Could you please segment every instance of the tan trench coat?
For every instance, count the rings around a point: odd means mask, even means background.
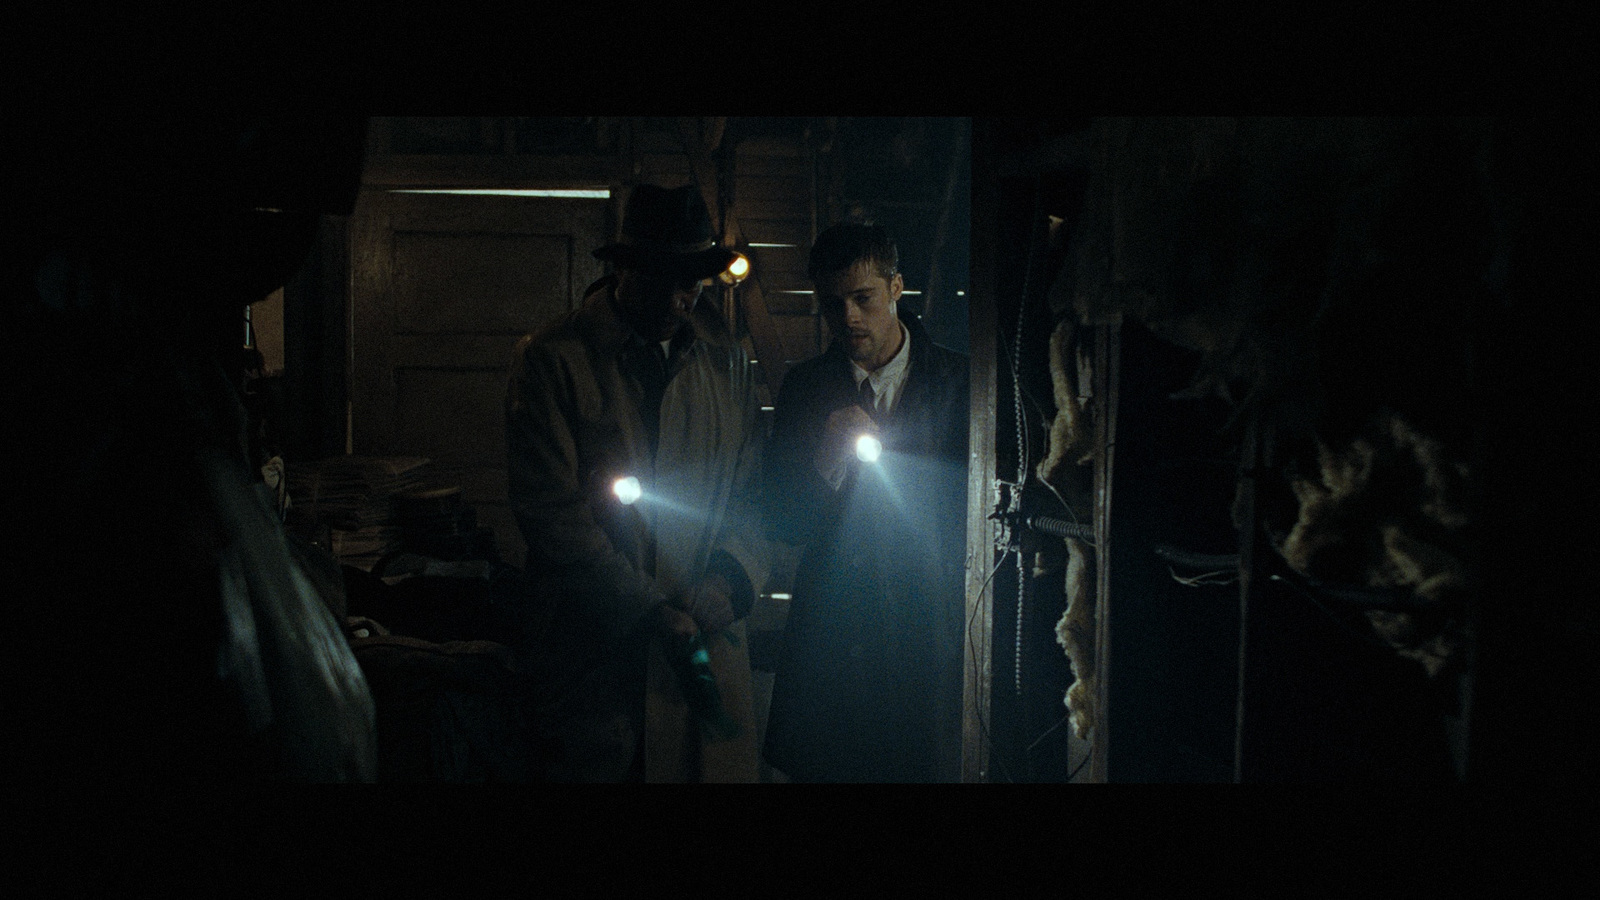
[[[599,647],[613,648],[661,604],[696,583],[717,550],[733,556],[758,591],[767,575],[767,548],[760,534],[754,496],[760,447],[759,408],[751,362],[729,333],[713,304],[702,302],[696,308],[694,340],[674,358],[662,401],[658,450],[652,459],[642,409],[643,389],[624,362],[638,342],[612,308],[612,279],[592,286],[581,308],[518,343],[507,398],[510,502],[529,546],[527,570],[561,585],[558,602],[575,606],[585,624],[583,634]],[[743,621],[710,640],[709,650],[725,712],[740,726],[736,737],[723,741],[703,736],[692,717],[658,635],[649,639],[643,685],[630,675],[614,683],[620,691],[644,690],[645,778],[649,781],[757,781],[757,753],[748,652]],[[632,505],[621,504],[610,487],[625,474],[639,478],[646,496]]]

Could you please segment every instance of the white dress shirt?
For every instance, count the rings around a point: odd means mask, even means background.
[[[902,344],[895,356],[885,365],[870,373],[852,361],[851,366],[858,394],[863,380],[869,381],[874,392],[874,416],[881,416],[891,412],[902,392],[910,367],[910,335],[901,323]],[[820,474],[833,490],[839,490],[845,479],[848,467],[848,458],[831,461]]]
[[[909,333],[903,324],[898,323],[902,333],[902,345],[891,360],[874,372],[869,373],[858,364],[852,361],[852,372],[858,391],[864,379],[869,379],[875,396],[874,409],[878,415],[891,413],[901,393],[910,368],[910,356],[909,347],[911,340]]]

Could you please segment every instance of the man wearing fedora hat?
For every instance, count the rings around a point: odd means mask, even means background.
[[[515,353],[507,397],[509,496],[528,548],[527,567],[547,615],[525,654],[559,688],[535,714],[550,757],[547,778],[582,781],[754,781],[758,777],[749,669],[742,622],[767,571],[754,494],[760,435],[753,366],[713,304],[698,302],[704,283],[726,269],[736,254],[717,245],[707,208],[696,189],[639,185],[626,201],[620,239],[594,252],[615,270],[588,288],[580,308],[522,339]],[[688,656],[702,649],[696,670]]]

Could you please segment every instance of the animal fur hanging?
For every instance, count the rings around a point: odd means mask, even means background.
[[[1174,399],[1219,396],[1234,406],[1230,426],[1254,417],[1266,429],[1282,429],[1321,447],[1313,475],[1291,480],[1299,519],[1278,548],[1294,571],[1332,585],[1397,592],[1411,600],[1367,616],[1378,635],[1436,675],[1460,645],[1460,614],[1469,585],[1465,498],[1468,411],[1459,399],[1470,370],[1468,311],[1485,257],[1484,203],[1470,167],[1484,135],[1472,122],[1343,118],[1101,119],[1090,136],[1095,158],[1069,258],[1049,292],[1052,312],[1086,326],[1133,318],[1162,339],[1200,354],[1195,377]],[[1053,428],[1051,455],[1039,475],[1056,479],[1069,469],[1061,458],[1075,425],[1070,407]]]
[[[1419,611],[1375,610],[1365,613],[1378,635],[1404,656],[1415,660],[1436,677],[1462,646],[1461,613],[1470,585],[1465,531],[1471,520],[1465,502],[1470,473],[1466,464],[1448,452],[1442,442],[1420,432],[1402,417],[1390,410],[1343,448],[1335,449],[1319,442],[1317,478],[1295,477],[1290,484],[1300,504],[1299,517],[1279,551],[1294,571],[1329,583],[1408,591]]]
[[[1069,476],[1061,470],[1070,460],[1073,465],[1084,466],[1092,460],[1092,434],[1082,405],[1076,341],[1077,323],[1070,316],[1058,322],[1050,338],[1049,360],[1054,400],[1057,412],[1050,427],[1046,457],[1037,466],[1036,473],[1040,480],[1062,493]]]
[[[1090,508],[1090,483],[1084,468],[1093,461],[1093,430],[1085,406],[1085,373],[1081,371],[1076,338],[1079,328],[1070,315],[1058,322],[1051,336],[1049,360],[1056,414],[1049,429],[1046,458],[1037,465],[1035,475],[1071,507]],[[1097,721],[1095,663],[1096,608],[1094,590],[1088,574],[1092,571],[1089,547],[1075,538],[1063,538],[1069,556],[1065,577],[1066,608],[1056,626],[1056,638],[1068,657],[1075,679],[1064,697],[1072,727],[1080,739],[1086,739]]]
[[[1081,542],[1073,538],[1064,538],[1069,555],[1065,578],[1067,606],[1056,627],[1057,641],[1063,648],[1071,664],[1075,679],[1064,697],[1072,727],[1079,739],[1086,739],[1098,721],[1095,640],[1096,627],[1094,593],[1086,575],[1090,570],[1089,549]]]
[[[1193,379],[1173,399],[1220,397],[1232,408],[1225,435],[1247,421],[1286,455],[1270,454],[1253,483],[1291,488],[1280,495],[1249,494],[1259,517],[1235,514],[1235,524],[1258,521],[1288,565],[1330,596],[1360,605],[1375,635],[1438,681],[1467,656],[1466,600],[1474,590],[1471,531],[1480,524],[1466,502],[1476,424],[1464,390],[1475,383],[1473,324],[1486,306],[1478,285],[1491,270],[1493,203],[1474,167],[1484,157],[1486,130],[1471,121],[1435,119],[1259,118],[1098,119],[1090,133],[1091,172],[1067,257],[1047,296],[1058,325],[1051,339],[1051,371],[1058,410],[1037,476],[1075,506],[1074,485],[1089,506],[1083,466],[1095,449],[1088,407],[1078,403],[1067,348],[1084,328],[1130,321],[1199,356]],[[1089,548],[1069,541],[1068,606],[1056,629],[1077,678],[1065,699],[1080,738],[1092,730],[1101,712],[1094,706],[1095,599]]]

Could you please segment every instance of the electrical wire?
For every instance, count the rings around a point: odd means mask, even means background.
[[[1069,712],[1043,733],[1026,749],[1029,754],[1047,737],[1058,729],[1070,719],[1071,713]]]
[[[1035,183],[1032,225],[1017,315],[1016,327],[1010,356],[1013,394],[1013,404],[1016,426],[1018,467],[1015,493],[1012,498],[1012,512],[1020,511],[1022,493],[1027,482],[1031,463],[1027,411],[1025,407],[1021,360],[1024,328],[1033,287],[1034,274],[1041,238],[1043,218],[1042,176]],[[1014,639],[1014,692],[1021,698],[1024,639],[1024,626],[1028,605],[1029,581],[1025,556],[1018,550],[1017,557],[1017,588]]]
[[[1073,524],[1081,526],[1083,524],[1071,506],[1050,482],[1040,477],[1039,482],[1045,486],[1056,498],[1062,507],[1065,509]],[[1093,540],[1080,537],[1078,538],[1091,547],[1097,546]]]
[[[1083,761],[1067,776],[1066,781],[1070,783],[1092,759],[1094,751],[1093,745],[1091,745]]]
[[[1213,586],[1221,586],[1238,582],[1237,570],[1221,570],[1208,572],[1193,576],[1179,576],[1169,564],[1168,569],[1175,582],[1190,587]]]
[[[1031,439],[1028,403],[1043,421],[1046,417],[1043,406],[1026,387],[1023,378],[1023,339],[1029,305],[1034,289],[1035,270],[1044,229],[1042,184],[1035,184],[1032,228],[1010,357],[1017,446],[1017,475],[1008,512],[1020,514],[1023,492],[1031,473]],[[1014,640],[1014,690],[1017,697],[1023,697],[1023,668],[1025,625],[1027,617],[1030,582],[1026,559],[1019,545],[1007,549],[1016,551],[1017,577]],[[1052,493],[1075,525],[1082,527],[1076,512],[1055,487],[1041,478],[1040,482]],[[1023,753],[1026,758],[1046,737],[1070,719],[1070,712],[1033,741]]]
[[[1386,653],[1393,653],[1394,649],[1375,634],[1361,631],[1353,627],[1326,605],[1315,597],[1313,593],[1294,581],[1277,574],[1273,574],[1268,576],[1270,581],[1286,585],[1291,588],[1314,606],[1342,631],[1364,645],[1378,649]]]
[[[1045,418],[1043,407],[1022,382],[1022,365],[1023,335],[1043,230],[1043,194],[1041,177],[1035,185],[1032,226],[1013,340],[1009,354],[1017,446],[1017,475],[1006,513],[1020,513],[1023,490],[1029,478],[1031,466],[1029,412],[1024,400],[1033,405],[1041,419]],[[1019,698],[1022,694],[1023,643],[1029,581],[1025,557],[1018,541],[1012,538],[978,590],[980,597],[1009,554],[1016,553],[1017,578],[1016,613],[1014,635],[1014,691]],[[980,706],[978,713],[979,724],[985,741],[1007,781],[1013,781],[1001,756],[993,753],[994,748],[987,721],[988,710]],[[968,649],[975,670],[977,661],[977,649],[970,639],[973,621],[979,607],[973,602],[967,625]],[[1040,479],[1061,505],[1075,524],[1079,524],[1077,514],[1054,487]],[[1064,717],[1032,743],[1024,753],[1029,753],[1047,736],[1066,721]]]
[[[978,721],[985,745],[989,750],[990,757],[995,763],[1008,783],[1014,783],[1002,757],[995,750],[994,743],[988,728],[986,698],[979,694],[975,694]],[[979,606],[977,602],[968,602],[971,609],[967,622],[967,647],[973,670],[977,668],[977,647],[971,638],[972,628]],[[978,589],[976,598],[968,598],[972,601],[980,598],[1013,548],[1007,547],[1000,558],[996,560],[988,575]]]

